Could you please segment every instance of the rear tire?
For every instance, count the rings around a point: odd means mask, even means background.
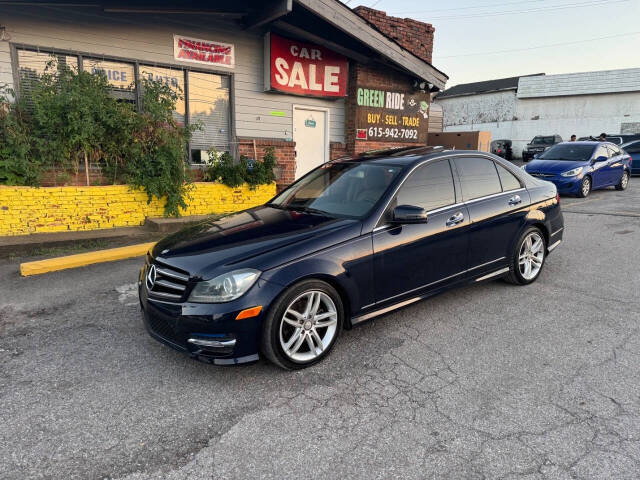
[[[578,197],[582,198],[586,198],[589,194],[592,188],[592,181],[590,176],[585,176],[582,180],[579,191],[578,196]]]
[[[310,279],[298,283],[288,288],[274,303],[264,320],[261,343],[261,353],[274,364],[284,369],[291,370],[306,368],[320,361],[328,355],[338,338],[344,323],[344,307],[340,296],[332,286],[322,280]]]
[[[507,282],[518,285],[526,285],[535,281],[541,272],[546,258],[546,243],[544,235],[538,227],[529,227],[520,237],[512,254],[510,269],[509,274],[504,278]]]
[[[619,182],[615,187],[615,189],[621,191],[626,189],[628,185],[629,181],[629,172],[625,170]]]

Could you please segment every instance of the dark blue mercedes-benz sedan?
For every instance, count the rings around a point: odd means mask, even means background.
[[[471,151],[446,151],[441,148],[427,147],[373,152],[324,164],[301,178],[267,204],[190,227],[161,240],[149,254],[139,276],[139,292],[145,324],[154,338],[200,359],[223,365],[255,361],[261,354],[282,368],[295,369],[312,365],[327,355],[344,329],[458,285],[502,277],[515,284],[525,285],[537,280],[547,256],[563,239],[563,219],[555,185],[534,178],[495,155]]]

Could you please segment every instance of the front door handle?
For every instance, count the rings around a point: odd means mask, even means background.
[[[521,203],[521,197],[518,195],[514,195],[509,199],[508,204],[512,206],[516,205]]]
[[[446,221],[446,225],[447,227],[451,227],[456,225],[464,221],[464,215],[462,212],[458,212]]]

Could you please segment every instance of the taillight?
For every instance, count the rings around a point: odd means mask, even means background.
[[[498,148],[497,153],[502,153],[502,151],[503,150],[499,149]]]
[[[556,194],[556,200],[559,205],[560,202],[560,196],[558,192]]]
[[[629,165],[631,166],[633,162],[633,159],[631,155],[629,155]]]

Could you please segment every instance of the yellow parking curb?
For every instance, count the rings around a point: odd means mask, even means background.
[[[20,266],[20,272],[22,276],[31,276],[61,270],[80,267],[92,264],[120,260],[145,255],[149,249],[155,245],[155,242],[141,244],[77,254],[49,259],[22,263]]]

